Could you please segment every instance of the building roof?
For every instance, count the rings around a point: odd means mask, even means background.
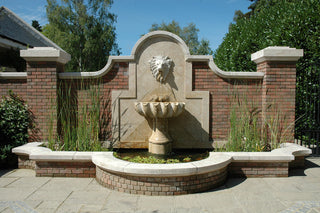
[[[57,49],[66,52],[56,44],[46,37],[41,33],[30,25],[24,21],[14,13],[3,5],[0,9],[0,45],[8,48],[12,47],[21,49],[25,49],[28,47],[53,47]]]

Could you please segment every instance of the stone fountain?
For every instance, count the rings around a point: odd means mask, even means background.
[[[135,107],[136,111],[141,115],[145,116],[147,118],[153,118],[153,129],[151,137],[149,139],[149,152],[155,154],[159,154],[166,155],[172,152],[172,140],[168,132],[168,119],[180,115],[184,109],[185,103],[181,102],[136,102]]]
[[[148,119],[152,118],[153,122],[152,134],[149,140],[149,144],[148,149],[150,153],[157,154],[166,155],[172,153],[172,143],[173,141],[169,134],[168,129],[168,119],[179,116],[183,111],[185,106],[184,102],[169,102],[169,96],[163,95],[158,96],[154,96],[149,102],[135,102],[135,110],[141,115]],[[152,73],[156,80],[161,84],[163,84],[172,67],[172,60],[167,56],[155,56],[149,61],[150,65],[150,69]]]

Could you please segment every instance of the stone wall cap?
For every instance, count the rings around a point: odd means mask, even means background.
[[[0,79],[27,79],[27,72],[0,72]]]
[[[20,50],[20,56],[26,60],[27,61],[53,61],[65,64],[72,59],[71,58],[70,54],[67,53],[61,50],[51,47],[33,47],[35,48],[30,48],[26,50]]]
[[[12,152],[19,155],[28,155],[31,160],[39,161],[70,162],[92,162],[97,166],[108,171],[119,173],[125,173],[129,175],[146,176],[166,176],[170,177],[175,176],[183,176],[213,172],[225,167],[232,162],[271,162],[275,163],[280,162],[289,162],[295,159],[296,156],[307,156],[311,154],[311,150],[296,144],[290,143],[281,144],[281,147],[270,152],[211,152],[208,158],[198,161],[186,163],[162,164],[144,164],[128,162],[117,158],[113,156],[113,152],[87,152],[65,151],[56,152],[44,147],[38,147],[43,143],[30,143],[14,148]]]
[[[296,61],[301,57],[303,56],[303,49],[299,49],[287,47],[279,46],[271,46],[266,48],[252,54],[251,56],[251,60],[258,64],[259,63],[266,61]]]

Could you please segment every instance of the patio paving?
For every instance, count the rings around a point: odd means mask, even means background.
[[[32,170],[23,169],[0,171],[0,212],[43,212],[47,213],[52,212],[102,212],[119,213],[117,212],[152,213],[168,212],[177,213],[224,212],[250,213],[248,212],[279,212],[283,213],[296,212],[320,213],[320,157],[308,157],[305,170],[301,169],[290,170],[290,178],[229,178],[225,184],[217,189],[207,192],[188,195],[174,196],[154,196],[134,195],[112,191],[98,184],[94,178],[63,178],[35,177],[35,172]]]

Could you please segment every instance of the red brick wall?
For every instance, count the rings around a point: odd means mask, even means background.
[[[211,139],[218,140],[226,140],[227,138],[230,125],[229,119],[230,117],[230,110],[233,104],[235,104],[235,94],[238,97],[243,97],[247,98],[248,103],[261,108],[261,88],[262,80],[232,80],[224,79],[218,76],[208,67],[207,63],[198,63],[193,63],[193,90],[201,90],[210,92],[210,130],[209,135]]]
[[[73,100],[75,105],[80,109],[85,105],[90,106],[92,101],[90,93],[95,92],[100,95],[100,102],[101,106],[100,111],[100,117],[102,122],[101,137],[106,140],[111,139],[111,114],[112,110],[111,101],[111,94],[113,90],[124,89],[122,90],[128,89],[128,63],[119,63],[114,65],[112,69],[105,75],[101,78],[95,79],[89,79],[59,80],[59,87],[64,90],[68,89],[68,86],[71,86],[73,92],[71,92],[74,96]]]
[[[288,162],[233,162],[229,165],[228,172],[231,177],[288,177],[289,171],[289,169]]]
[[[27,98],[26,100],[31,111],[34,113],[35,117],[36,126],[39,131],[31,136],[34,141],[39,140],[46,139],[48,135],[47,129],[48,131],[49,120],[51,113],[56,121],[56,117],[55,106],[52,106],[52,103],[55,103],[57,98],[56,90],[57,88],[57,78],[58,72],[63,72],[63,66],[56,62],[38,62],[28,61],[27,64]],[[54,132],[56,128],[56,125],[54,125]]]
[[[91,177],[95,177],[96,173],[96,166],[91,162],[44,162],[40,161],[42,162],[36,162],[35,167],[36,176],[39,177],[83,177],[87,178]]]
[[[257,67],[257,71],[265,73],[265,75],[262,87],[262,98],[263,116],[269,117],[271,119],[279,115],[280,117],[279,122],[280,120],[279,128],[283,130],[284,135],[280,135],[285,141],[289,142],[293,142],[294,138],[294,131],[295,113],[295,100],[296,78],[296,62],[271,62],[266,61],[258,64]]]
[[[234,97],[236,93],[239,97],[246,97],[247,102],[264,110],[263,115],[273,115],[270,107],[267,111],[267,106],[271,104],[278,107],[277,109],[283,113],[286,117],[286,123],[290,124],[294,121],[295,101],[295,62],[264,62],[257,65],[257,72],[264,72],[265,76],[263,80],[252,80],[246,79],[240,80],[224,79],[216,75],[208,66],[206,62],[193,62],[193,90],[201,90],[210,92],[210,138],[218,141],[227,139],[229,128],[230,109],[235,101]],[[28,76],[26,80],[12,80],[0,79],[0,95],[6,94],[7,90],[11,89],[25,99],[36,117],[37,125],[40,131],[33,140],[46,140],[50,114],[55,116],[56,109],[50,105],[52,101],[55,103],[57,98],[57,89],[65,83],[73,85],[73,93],[77,100],[75,104],[80,105],[88,103],[90,87],[99,87],[100,97],[103,102],[101,110],[105,120],[106,124],[104,128],[105,138],[110,138],[111,120],[111,94],[112,90],[123,89],[128,89],[128,63],[116,63],[110,71],[100,79],[90,80],[58,80],[58,73],[63,71],[63,66],[56,62],[27,62],[27,72]],[[291,131],[287,141],[293,141],[293,135]]]
[[[17,94],[25,100],[27,99],[27,80],[25,79],[1,79],[0,77],[0,97],[6,96],[8,95],[8,91],[11,90],[15,93]]]

